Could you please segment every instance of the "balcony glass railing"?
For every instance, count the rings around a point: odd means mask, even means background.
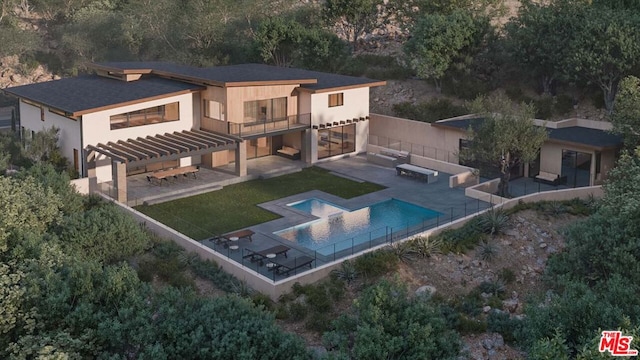
[[[252,122],[238,123],[229,121],[228,124],[229,129],[228,130],[229,134],[240,136],[248,136],[271,133],[285,130],[310,128],[311,124],[311,117],[309,113],[305,114],[293,115],[281,118],[268,119]]]

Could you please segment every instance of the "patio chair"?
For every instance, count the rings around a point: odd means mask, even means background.
[[[242,258],[250,258],[251,262],[259,261],[260,266],[262,266],[264,262],[264,259],[268,258],[268,254],[273,254],[276,256],[282,254],[287,258],[287,253],[290,249],[289,247],[282,245],[277,245],[266,249],[258,251],[246,248],[245,251],[249,253]]]
[[[303,267],[309,266],[309,268],[312,268],[312,263],[315,259],[305,255],[296,258],[290,259],[285,262],[279,262],[271,261],[277,265],[272,269],[275,273],[280,275],[282,274],[287,275],[291,272]]]
[[[223,245],[226,247],[228,246],[228,242],[229,242],[228,238],[222,237],[224,236],[215,235],[213,236],[208,238],[203,241],[210,241],[214,243],[214,245]]]

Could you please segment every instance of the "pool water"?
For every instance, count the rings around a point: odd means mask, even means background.
[[[287,206],[309,213],[312,215],[322,218],[327,217],[341,213],[348,210],[331,203],[315,198],[304,200],[297,202],[289,204]]]
[[[358,245],[377,238],[383,237],[393,229],[394,232],[399,230],[413,227],[442,214],[439,212],[395,199],[386,200],[363,208],[351,211],[319,199],[313,198],[287,205],[294,208],[311,214],[320,218],[300,225],[274,232],[274,234],[324,255],[329,255],[336,251],[347,249],[354,245]]]

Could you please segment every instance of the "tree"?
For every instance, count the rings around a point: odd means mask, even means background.
[[[488,32],[489,27],[488,18],[478,18],[465,11],[456,11],[448,15],[433,14],[425,16],[418,21],[413,31],[411,39],[405,44],[405,51],[409,59],[410,64],[420,78],[434,80],[437,91],[441,91],[443,77],[449,68],[455,63],[464,63],[467,57],[471,57],[476,47],[482,40]]]
[[[510,197],[509,184],[511,169],[522,164],[535,160],[543,143],[547,138],[547,131],[545,127],[535,125],[533,120],[535,111],[532,105],[526,104],[515,105],[504,95],[489,97],[479,97],[471,105],[472,110],[482,118],[478,126],[470,128],[467,138],[470,142],[470,148],[460,150],[460,158],[469,161],[480,161],[497,167],[500,173],[500,182],[498,186],[498,195],[504,197]]]
[[[358,39],[363,33],[367,33],[371,31],[378,25],[380,12],[379,7],[383,7],[383,2],[379,0],[326,0],[323,9],[323,15],[327,24],[340,28],[345,34],[355,50],[358,48]]]
[[[255,41],[264,62],[285,67],[290,66],[293,61],[293,57],[301,44],[301,38],[304,28],[297,22],[290,19],[288,20],[281,17],[266,18],[259,26],[255,34]]]
[[[571,20],[575,6],[571,5],[556,4],[552,6],[545,6],[529,0],[523,2],[519,10],[518,16],[513,18],[505,27],[507,36],[507,46],[512,59],[523,66],[526,70],[531,72],[540,79],[544,94],[550,94],[552,84],[563,75],[563,61],[568,55],[568,43],[573,35],[573,28],[567,25]]]
[[[613,125],[613,131],[623,137],[626,148],[632,150],[640,145],[640,79],[634,76],[630,76],[623,79],[620,84],[620,89],[615,101],[615,106],[611,118]]]
[[[632,11],[611,9],[604,7],[582,6],[576,5],[575,9],[580,10],[570,19],[573,32],[568,45],[568,55],[565,59],[564,68],[568,78],[583,79],[598,86],[603,92],[605,107],[610,114],[613,110],[613,106],[619,83],[621,79],[630,74],[640,63],[640,16]]]
[[[0,48],[0,57],[15,55],[22,55],[37,50],[40,46],[40,40],[38,35],[32,31],[20,28],[17,22],[17,19],[10,9],[14,6],[13,2],[6,0],[0,0],[0,44],[3,44]]]

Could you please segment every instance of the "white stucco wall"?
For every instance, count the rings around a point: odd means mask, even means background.
[[[32,131],[38,132],[56,126],[59,130],[59,145],[62,155],[66,157],[73,167],[73,149],[77,149],[79,154],[79,162],[80,172],[82,172],[82,150],[80,130],[80,122],[51,112],[44,106],[44,111],[45,121],[41,120],[40,108],[20,101],[20,121],[22,128],[23,126],[28,134]],[[25,135],[30,137],[30,134]]]
[[[361,88],[312,94],[311,101],[312,125],[356,118],[369,115],[369,87]],[[329,107],[329,94],[343,93],[343,106]]]
[[[84,145],[97,145],[99,142],[105,144],[110,141],[133,139],[150,135],[169,133],[176,131],[191,130],[194,126],[194,106],[193,94],[183,94],[162,99],[150,101],[87,114],[82,117],[83,127],[83,137]],[[110,129],[110,116],[167,104],[179,101],[179,106],[180,120],[113,130]],[[111,165],[97,167],[96,171],[99,183],[112,180]],[[180,165],[190,165],[191,158],[180,160]]]

